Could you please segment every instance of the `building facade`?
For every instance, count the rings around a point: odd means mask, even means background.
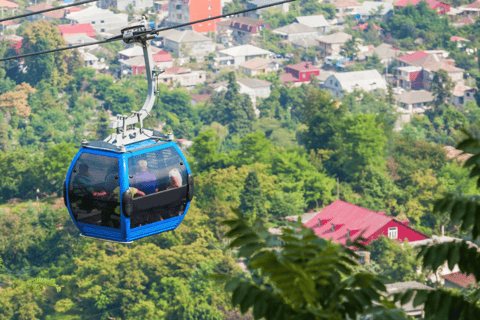
[[[210,0],[206,1],[202,0],[174,0],[169,2],[169,6],[167,22],[167,26],[174,26],[179,24],[186,23],[211,17],[221,15],[221,0]],[[187,30],[192,30],[203,33],[206,32],[212,32],[216,31],[216,22],[220,22],[220,19],[216,19],[211,21],[195,24],[191,26],[183,27],[180,29]]]

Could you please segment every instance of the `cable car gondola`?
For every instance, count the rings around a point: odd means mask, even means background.
[[[183,220],[193,196],[193,177],[185,157],[173,140],[173,135],[143,128],[143,120],[149,113],[155,101],[155,84],[151,51],[147,43],[150,37],[138,34],[146,31],[146,25],[130,27],[122,30],[123,39],[127,43],[138,42],[143,46],[148,82],[148,94],[144,105],[139,112],[132,112],[130,117],[120,115],[108,126],[117,131],[103,141],[82,141],[82,146],[74,158],[69,168],[64,185],[64,200],[72,219],[79,230],[82,236],[125,243],[148,236],[175,229]]]
[[[263,5],[257,7],[158,29],[147,30],[148,22],[144,16],[142,25],[125,28],[120,35],[87,44],[78,44],[66,47],[2,58],[0,62],[122,40],[126,43],[140,43],[143,47],[148,85],[148,94],[142,109],[138,112],[132,111],[131,116],[118,115],[116,120],[111,122],[109,127],[117,131],[103,141],[82,141],[82,146],[71,163],[63,187],[64,202],[74,223],[84,237],[124,243],[129,243],[134,240],[175,229],[182,221],[193,197],[194,179],[185,157],[173,140],[173,135],[143,128],[143,121],[152,109],[155,99],[156,83],[152,80],[159,72],[152,69],[153,59],[147,42],[156,38],[160,32],[236,15],[290,2],[296,0],[282,0],[277,2]],[[85,0],[75,3],[1,19],[0,22],[29,16],[72,6],[90,3],[99,0]]]

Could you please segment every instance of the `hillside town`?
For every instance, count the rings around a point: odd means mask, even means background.
[[[161,70],[154,80],[159,84],[160,108],[150,123],[160,130],[172,130],[180,147],[195,160],[195,170],[201,173],[199,209],[221,216],[211,204],[233,205],[250,211],[245,199],[250,166],[263,175],[251,180],[265,190],[267,206],[253,215],[267,221],[271,234],[282,236],[282,228],[298,221],[317,236],[356,251],[363,268],[379,273],[382,266],[381,257],[387,249],[408,251],[412,258],[423,245],[465,242],[480,254],[478,243],[465,236],[465,230],[443,218],[429,219],[426,214],[437,191],[474,190],[460,167],[473,155],[456,149],[462,127],[480,130],[474,123],[480,119],[480,1],[394,0],[371,1],[341,0],[302,0],[160,32],[150,45],[155,70]],[[90,139],[106,136],[108,122],[140,101],[139,94],[146,91],[144,81],[146,67],[142,47],[120,43],[94,44],[120,34],[121,30],[147,17],[150,28],[164,28],[274,3],[276,0],[101,0],[87,5],[73,6],[0,23],[0,52],[5,55],[53,49],[49,45],[35,39],[44,29],[60,46],[91,45],[75,49],[62,68],[47,70],[56,83],[47,81],[31,67],[44,66],[21,59],[5,63],[0,84],[0,123],[17,122],[4,132],[0,129],[0,149],[1,153],[21,147],[30,152],[37,152],[36,142],[47,150],[60,141],[78,142],[72,135]],[[464,292],[478,288],[476,277],[444,262],[435,272],[412,263],[414,270],[400,277],[391,276],[386,288],[389,294],[415,289],[450,288]],[[62,6],[73,2],[0,0],[1,18]],[[316,99],[331,107],[325,114],[307,112],[311,88],[318,91]],[[11,204],[22,195],[20,186],[6,190],[0,189],[0,201]],[[410,302],[402,307],[407,315],[421,319],[425,317],[424,305],[416,306]],[[229,94],[232,102],[246,107],[239,111],[219,110],[217,106],[229,103]],[[73,128],[42,125],[61,118],[70,120]],[[225,246],[225,231],[214,225],[212,233]],[[360,238],[363,245],[376,248],[371,253],[348,244]],[[46,114],[44,104],[56,110],[65,104],[65,115]],[[236,256],[235,264],[248,274],[247,260]],[[353,119],[360,114],[365,127],[359,128]],[[59,74],[69,75],[69,84],[63,83]],[[227,195],[222,184],[235,191]],[[316,171],[311,178],[303,169]],[[378,148],[376,144],[380,136],[385,139]],[[307,151],[294,150],[300,143]],[[38,82],[23,81],[38,76]],[[31,124],[41,135],[27,128]],[[55,86],[62,87],[66,92],[56,91]],[[392,138],[395,133],[406,141]],[[384,173],[375,167],[385,167]]]

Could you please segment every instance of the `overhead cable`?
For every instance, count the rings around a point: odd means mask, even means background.
[[[255,8],[247,9],[217,16],[194,21],[173,26],[156,29],[154,29],[136,33],[137,36],[146,35],[153,35],[169,30],[200,23],[206,22],[217,19],[231,16],[240,15],[240,14],[265,8],[282,4],[297,1],[295,0],[285,0],[265,5],[259,6]],[[0,59],[0,62],[5,61],[33,56],[61,51],[83,47],[100,44],[106,43],[114,41],[123,40],[122,35],[118,35],[104,40],[89,43],[74,45],[67,47],[60,48],[32,53],[4,58]]]

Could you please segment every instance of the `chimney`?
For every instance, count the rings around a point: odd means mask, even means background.
[[[308,69],[309,67],[308,61],[305,65],[306,66],[304,67]]]
[[[444,235],[444,225],[441,226],[441,232],[443,238]]]

